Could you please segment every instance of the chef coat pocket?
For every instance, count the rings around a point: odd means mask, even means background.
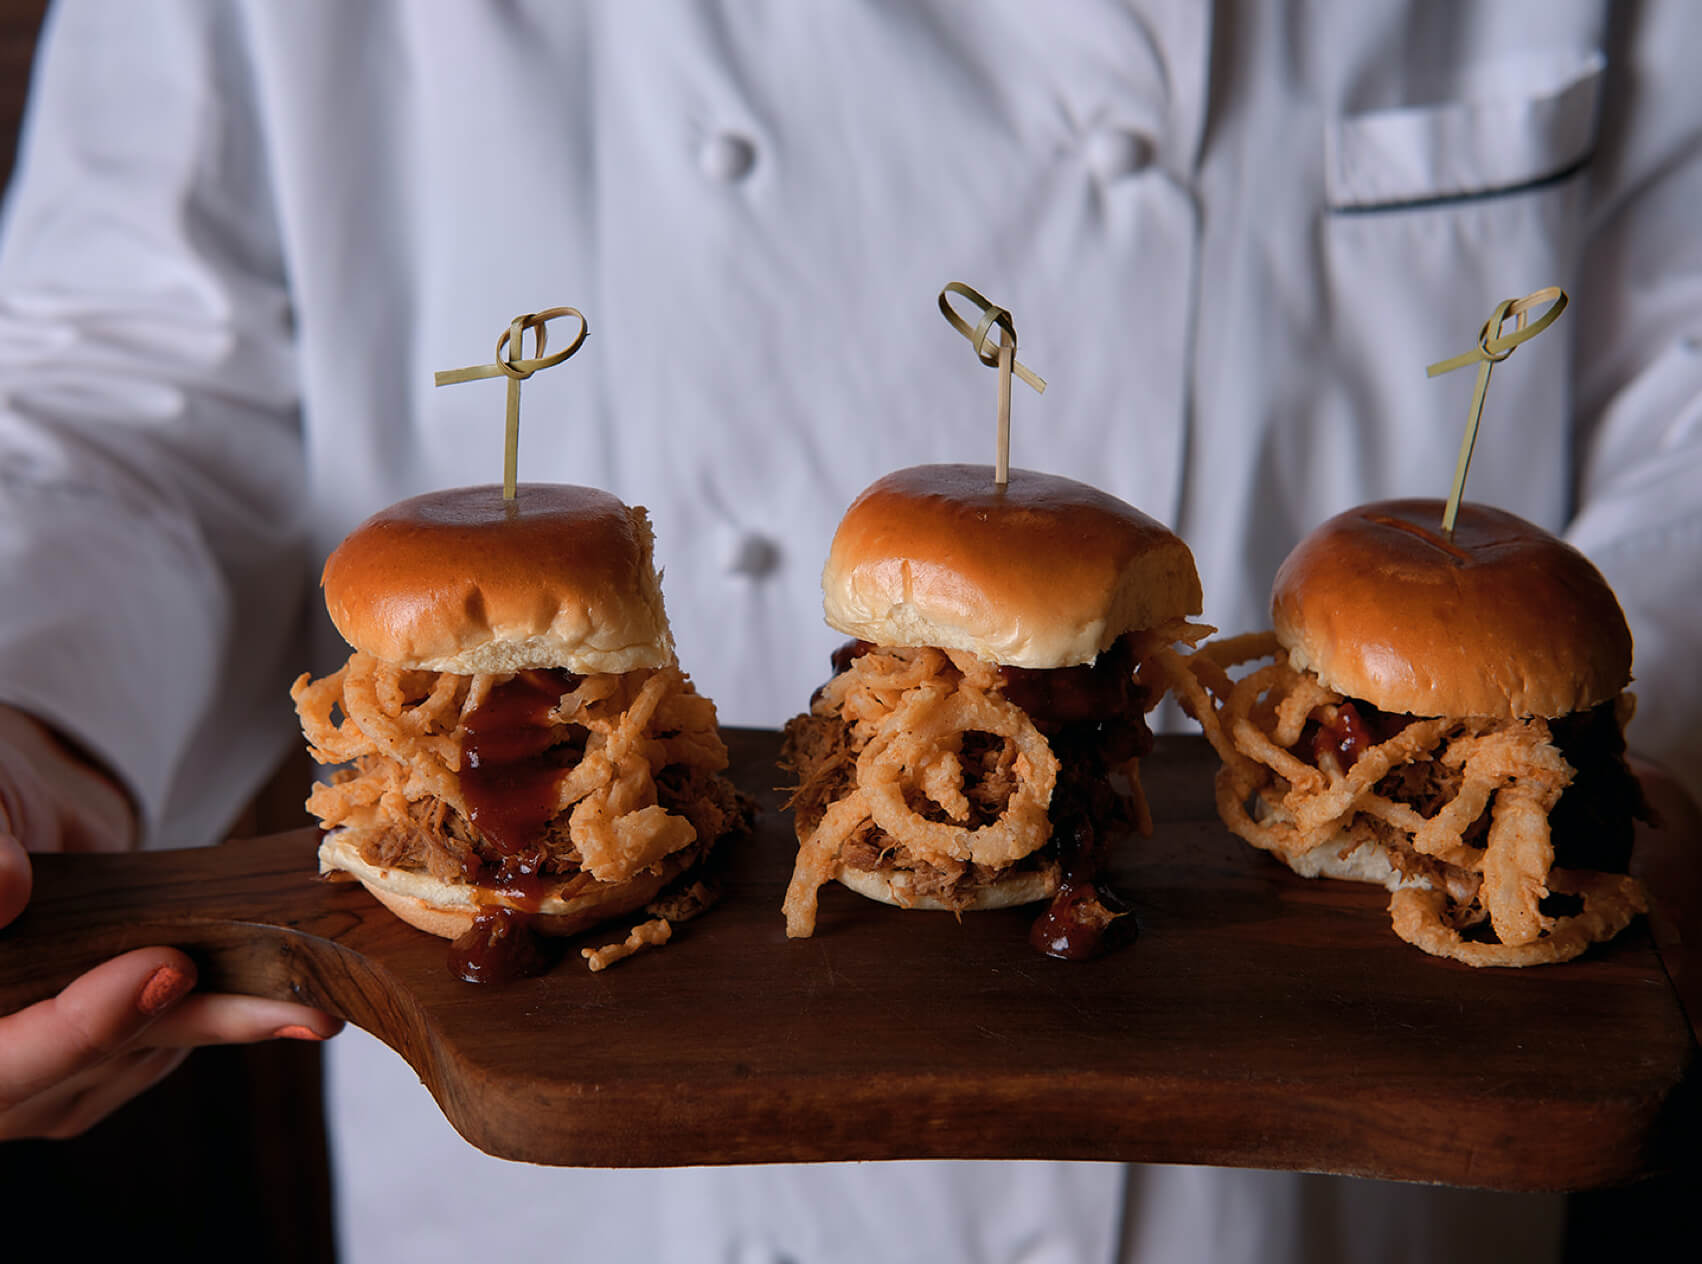
[[[1516,192],[1557,180],[1582,168],[1594,147],[1605,58],[1593,51],[1560,65],[1521,61],[1487,67],[1473,78],[1476,86],[1462,100],[1346,113],[1326,123],[1326,196],[1331,210],[1367,210]]]
[[[1595,144],[1604,59],[1594,52],[1549,56],[1525,52],[1492,59],[1463,72],[1450,100],[1343,114],[1326,123],[1327,212],[1320,237],[1323,288],[1332,313],[1329,370],[1340,384],[1344,407],[1317,423],[1345,484],[1379,487],[1391,494],[1442,495],[1449,487],[1472,386],[1469,372],[1429,381],[1423,368],[1466,350],[1494,303],[1552,284],[1577,293],[1586,186],[1579,174]],[[1497,370],[1486,431],[1472,460],[1470,494],[1543,524],[1565,521],[1573,482],[1569,429],[1550,420],[1572,415],[1567,332],[1535,340]]]

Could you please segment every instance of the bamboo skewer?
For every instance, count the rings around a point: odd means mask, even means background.
[[[1477,362],[1479,368],[1450,494],[1444,512],[1442,526],[1444,536],[1451,538],[1476,440],[1489,378],[1494,365],[1507,358],[1517,346],[1543,332],[1563,311],[1569,301],[1566,293],[1557,286],[1549,286],[1515,300],[1502,300],[1482,327],[1475,348],[1454,358],[1428,365],[1427,376],[1435,377]],[[1528,320],[1529,311],[1549,301],[1553,304],[1534,323]],[[1515,320],[1515,330],[1508,335],[1501,332],[1508,318]]]
[[[1002,487],[1009,483],[1010,412],[1012,376],[1019,377],[1038,393],[1045,393],[1046,381],[1016,360],[1016,335],[1009,311],[992,303],[972,288],[960,282],[950,282],[941,290],[938,300],[940,310],[952,327],[968,339],[981,362],[998,370],[998,387],[996,409],[996,443],[995,484]],[[972,328],[951,306],[951,294],[961,295],[984,313],[979,323]],[[999,332],[996,346],[990,344],[990,334],[995,325]]]
[[[582,313],[571,307],[554,307],[541,312],[516,316],[497,340],[494,362],[435,373],[434,384],[440,386],[500,376],[508,377],[506,413],[503,499],[512,501],[516,496],[521,382],[536,372],[560,364],[575,353],[588,335],[588,323]],[[547,321],[570,315],[579,321],[578,332],[569,346],[546,357]],[[524,332],[533,329],[535,337],[534,355],[529,358],[516,358],[522,350]]]

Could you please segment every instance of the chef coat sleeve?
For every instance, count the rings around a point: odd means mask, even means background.
[[[1702,44],[1702,5],[1675,3],[1631,8],[1616,17],[1619,48],[1604,101],[1599,140],[1590,168],[1591,201],[1582,278],[1571,314],[1579,370],[1575,388],[1581,436],[1577,474],[1578,510],[1569,538],[1598,564],[1618,594],[1635,636],[1635,689],[1645,702],[1629,734],[1633,748],[1666,764],[1702,802],[1702,399],[1702,175],[1702,80],[1693,63],[1693,50]]]
[[[288,299],[252,77],[244,67],[238,6],[181,0],[135,4],[64,3],[44,27],[18,169],[7,201],[0,250],[0,698],[44,717],[103,759],[131,790],[148,836],[158,834],[188,747],[217,701],[228,715],[268,714],[275,735],[280,679],[301,612],[303,467]],[[203,813],[209,831],[226,821],[270,762],[255,756],[249,785],[223,773]],[[233,731],[224,745],[259,750],[249,734]]]

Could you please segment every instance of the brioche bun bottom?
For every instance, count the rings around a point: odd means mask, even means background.
[[[1386,849],[1376,842],[1362,842],[1344,854],[1345,841],[1336,838],[1293,857],[1280,857],[1295,873],[1308,878],[1327,877],[1380,886],[1392,892],[1404,888],[1432,889],[1433,885],[1427,877],[1404,875],[1394,866]]]
[[[418,869],[378,865],[364,861],[359,850],[360,830],[342,827],[325,834],[318,852],[321,875],[348,873],[391,912],[415,928],[446,939],[456,939],[471,928],[478,913],[486,907],[507,905],[528,913],[532,928],[546,935],[571,936],[644,907],[695,862],[702,848],[696,843],[666,857],[654,868],[619,883],[602,883],[568,898],[556,893],[546,895],[533,910],[474,883],[441,881]]]
[[[1309,878],[1333,878],[1383,887],[1391,892],[1408,887],[1431,890],[1434,884],[1425,876],[1406,876],[1395,866],[1387,848],[1373,839],[1354,843],[1343,835],[1338,835],[1293,857],[1274,851],[1267,852],[1298,875]],[[1286,814],[1273,809],[1261,799],[1255,799],[1251,805],[1251,814],[1256,821],[1264,822],[1274,819],[1286,819]]]
[[[1052,865],[1007,874],[978,889],[969,904],[955,907],[935,896],[914,894],[914,876],[905,870],[876,872],[840,864],[834,876],[840,884],[864,897],[900,908],[963,912],[1001,909],[1050,899],[1057,891],[1059,883],[1057,865]]]

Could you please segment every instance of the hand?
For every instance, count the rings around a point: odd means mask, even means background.
[[[195,964],[174,948],[136,949],[86,972],[56,996],[0,1020],[0,1139],[75,1136],[172,1071],[194,1046],[249,1042],[275,1037],[323,1040],[341,1030],[341,1020],[308,1007],[260,998],[192,993],[196,980]],[[0,705],[0,928],[11,922],[26,906],[32,884],[26,845],[35,850],[120,850],[133,846],[137,829],[127,798],[109,779],[26,715]]]

